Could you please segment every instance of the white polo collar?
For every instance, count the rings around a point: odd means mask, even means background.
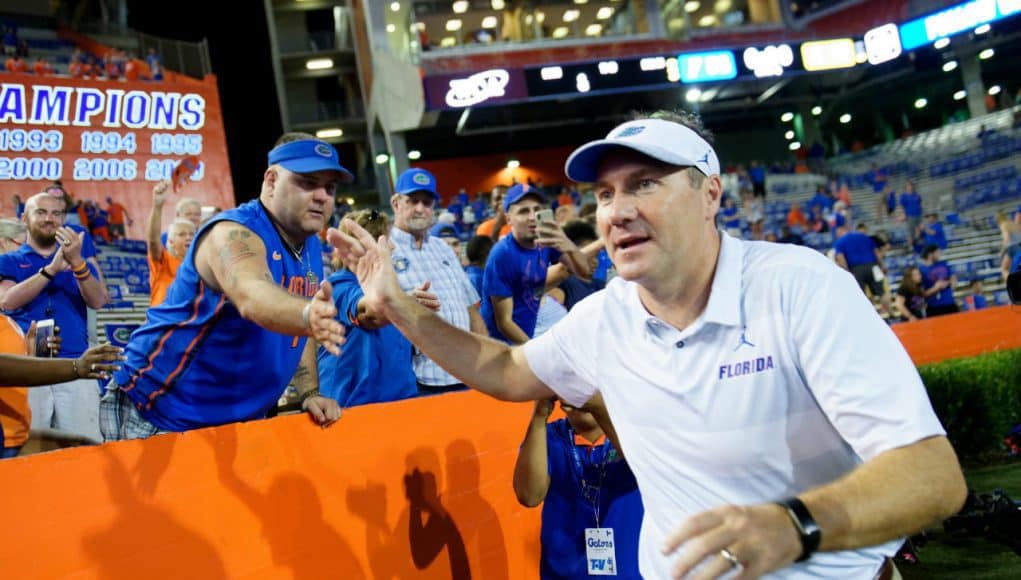
[[[743,314],[741,308],[743,257],[744,250],[742,242],[721,231],[721,246],[711,287],[709,299],[705,309],[691,325],[682,331],[676,329],[672,331],[683,336],[690,336],[705,323],[712,323],[728,326],[741,326],[743,322]],[[638,291],[638,285],[634,284],[629,297],[629,308],[637,309],[642,315],[635,317],[644,329],[661,337],[670,325],[649,313],[642,303]]]

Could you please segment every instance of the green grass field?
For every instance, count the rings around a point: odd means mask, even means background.
[[[1021,557],[1002,545],[991,543],[981,538],[957,538],[944,533],[940,528],[929,532],[929,542],[919,550],[919,563],[911,566],[899,562],[898,566],[906,580],[935,579],[1016,580],[1021,578]],[[1021,461],[1007,464],[964,470],[970,489],[977,492],[988,492],[1001,487],[1012,499],[1021,500]]]

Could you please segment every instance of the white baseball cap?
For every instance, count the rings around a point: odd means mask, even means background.
[[[693,166],[707,176],[720,174],[719,160],[712,146],[689,127],[670,121],[659,119],[642,119],[624,123],[616,127],[603,139],[590,142],[575,150],[567,160],[565,170],[567,177],[576,182],[589,183],[597,181],[596,170],[604,155],[611,149],[624,148],[633,150],[668,164],[679,166]]]

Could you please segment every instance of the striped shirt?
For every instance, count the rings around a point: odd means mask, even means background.
[[[469,308],[479,303],[480,297],[461,267],[460,261],[448,244],[438,238],[426,234],[419,247],[412,234],[395,227],[389,233],[393,243],[392,260],[402,291],[411,292],[426,281],[431,282],[430,291],[438,296],[441,306],[439,315],[450,324],[467,331],[471,330]],[[417,381],[425,385],[440,387],[461,383],[458,379],[446,372],[430,359],[415,348],[414,359],[414,368]]]

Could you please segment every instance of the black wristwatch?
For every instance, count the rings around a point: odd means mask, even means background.
[[[41,268],[40,268],[38,273],[40,274],[49,281],[53,281],[54,280],[54,276],[50,274],[45,270],[45,266]]]
[[[794,525],[802,545],[802,552],[796,562],[806,561],[818,548],[821,540],[821,531],[811,514],[803,502],[796,497],[792,497],[775,503],[784,508]]]

